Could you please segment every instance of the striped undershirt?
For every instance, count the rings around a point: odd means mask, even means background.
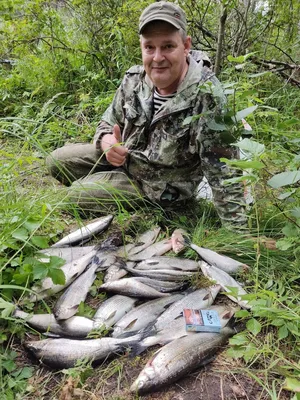
[[[176,96],[176,92],[168,95],[162,95],[157,92],[157,90],[155,90],[154,93],[154,112],[156,113],[163,104],[170,99]]]

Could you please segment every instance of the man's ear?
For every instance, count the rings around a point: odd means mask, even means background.
[[[184,41],[185,55],[187,56],[191,48],[191,37],[189,36],[187,36],[185,42]]]

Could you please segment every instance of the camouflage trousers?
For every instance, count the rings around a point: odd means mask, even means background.
[[[95,149],[95,145],[78,143],[64,146],[53,151],[46,159],[46,164],[52,176],[68,187],[70,202],[78,205],[80,209],[86,212],[94,212],[104,213],[114,208],[122,210],[122,208],[129,209],[138,207],[146,201],[137,183],[130,179],[124,169],[114,167],[107,163],[105,156],[101,151]]]

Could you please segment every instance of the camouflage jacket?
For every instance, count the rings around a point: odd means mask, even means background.
[[[236,150],[228,144],[234,141],[225,133],[212,129],[215,116],[220,114],[224,106],[224,96],[219,82],[210,69],[203,61],[200,52],[194,51],[189,60],[189,68],[185,78],[178,88],[176,96],[164,103],[157,113],[153,115],[153,99],[154,87],[142,66],[135,66],[129,69],[116,93],[112,103],[103,116],[96,133],[95,142],[100,141],[103,135],[112,132],[112,126],[117,123],[121,128],[123,144],[129,149],[129,156],[125,168],[130,177],[139,184],[142,190],[149,199],[163,206],[170,204],[175,205],[194,196],[204,174],[212,189],[216,209],[224,225],[246,227],[246,219],[242,186],[238,184],[224,185],[223,180],[233,177],[234,173],[223,163],[219,161],[220,157],[237,158],[238,154]],[[189,118],[189,124],[185,120],[189,117],[202,115],[197,118]]]

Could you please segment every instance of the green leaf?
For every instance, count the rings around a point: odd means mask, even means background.
[[[289,172],[285,172],[274,175],[271,179],[269,179],[267,183],[272,187],[276,189],[277,189],[284,186],[293,184],[297,183],[300,179],[300,171],[287,171]]]
[[[27,229],[23,228],[19,228],[12,232],[12,237],[18,240],[25,241],[28,237],[29,234],[28,233]]]
[[[31,367],[25,367],[20,370],[19,369],[18,379],[30,379],[28,378],[32,377],[33,373],[33,368]]]
[[[249,115],[253,113],[258,107],[259,106],[252,106],[250,107],[249,107],[236,113],[236,114],[233,118],[232,116],[233,121],[240,121],[245,118]]]
[[[50,268],[48,271],[48,276],[51,277],[52,280],[54,284],[58,284],[61,285],[65,284],[65,277],[64,273],[61,269],[55,268]]]
[[[244,348],[240,348],[239,346],[236,346],[229,348],[226,353],[228,356],[234,359],[241,358],[244,356]]]
[[[297,207],[295,208],[291,210],[290,209],[290,213],[293,217],[297,218],[300,218],[300,207]]]
[[[15,370],[16,369],[16,365],[14,361],[12,360],[4,360],[3,362],[2,360],[2,365],[5,369],[6,371],[10,373],[11,372]]]
[[[243,55],[236,57],[234,57],[230,55],[227,56],[228,61],[238,63],[243,63],[250,57],[255,54],[256,54],[256,52],[252,52],[245,55]]]
[[[249,317],[250,313],[246,310],[240,310],[235,313],[235,317],[241,318],[245,318]]]
[[[296,227],[297,226],[291,223],[287,223],[283,228],[282,231],[286,237],[297,237],[299,234],[299,229]]]
[[[276,318],[278,319],[274,319],[271,323],[271,325],[279,327],[283,325],[285,324],[283,323],[285,323],[283,319]]]
[[[294,189],[290,190],[290,191],[279,194],[277,197],[279,200],[284,200],[288,198],[296,192],[296,189]]]
[[[240,168],[244,170],[251,169],[259,169],[257,170],[264,168],[264,164],[258,161],[253,161],[235,160],[229,160],[229,162],[227,163],[226,159],[222,158],[219,160],[225,162],[228,164],[232,166],[233,167]]]
[[[246,326],[249,331],[255,336],[261,331],[262,327],[260,323],[260,322],[253,318],[248,321],[247,322]]]
[[[276,243],[276,248],[280,250],[285,251],[289,249],[293,246],[293,243],[287,239],[282,238],[284,239],[279,239]]]
[[[249,339],[248,338],[244,333],[241,333],[236,335],[231,338],[230,337],[229,343],[232,345],[244,345],[249,343]]]
[[[35,279],[41,279],[45,278],[48,274],[48,269],[46,264],[44,263],[39,262],[35,262],[32,267],[33,277]]]
[[[42,249],[45,249],[49,247],[48,241],[45,237],[41,236],[33,236],[31,239],[32,244],[33,244],[38,247]]]
[[[280,340],[285,339],[288,335],[288,330],[286,326],[287,325],[283,325],[279,328],[278,333],[278,337]]]
[[[259,143],[253,140],[246,138],[244,138],[244,139],[234,144],[238,148],[251,154],[254,156],[258,156],[264,153],[265,149],[265,148],[264,144]]]
[[[287,377],[284,384],[284,389],[298,393],[300,393],[300,380],[297,379],[292,377]]]
[[[226,131],[228,129],[226,125],[222,124],[220,124],[212,120],[210,120],[207,124],[208,128],[214,131]]]

